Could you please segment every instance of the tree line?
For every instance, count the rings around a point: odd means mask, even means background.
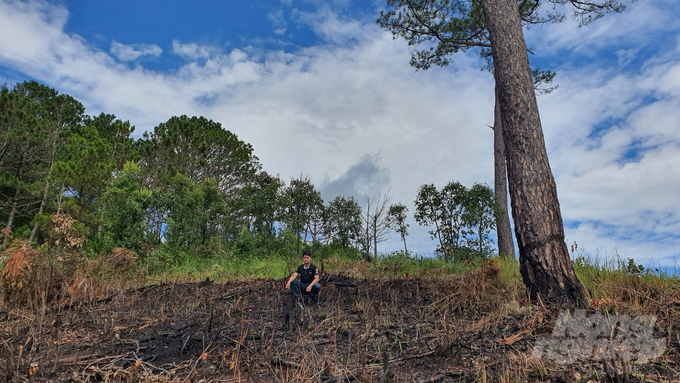
[[[400,235],[407,255],[406,238],[408,234],[407,207],[401,203],[391,204],[389,193],[365,197],[361,202],[351,196],[338,196],[326,202],[310,178],[302,175],[287,182],[264,171],[250,144],[244,142],[216,122],[203,117],[174,116],[135,140],[132,136],[136,127],[110,113],[89,117],[79,100],[34,81],[3,87],[0,94],[0,219],[3,225],[3,248],[13,239],[22,239],[35,245],[51,244],[55,215],[69,216],[87,254],[105,254],[117,247],[125,247],[144,257],[160,250],[170,262],[184,256],[201,256],[230,251],[236,254],[274,253],[288,249],[336,247],[378,256],[377,246],[393,232]],[[430,233],[437,242],[437,251],[448,257],[486,256],[492,253],[489,236],[498,210],[489,186],[477,184],[468,189],[456,182],[437,191],[434,185],[422,185],[418,194],[414,217],[419,224],[432,227]]]

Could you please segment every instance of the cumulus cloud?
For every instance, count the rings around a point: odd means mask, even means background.
[[[158,45],[152,44],[136,44],[126,45],[113,40],[112,41],[110,51],[110,53],[123,62],[133,61],[142,56],[152,56],[159,57],[163,51]]]
[[[478,70],[484,63],[472,53],[455,56],[453,66],[417,72],[408,66],[408,46],[370,23],[350,18],[320,5],[317,12],[294,13],[295,22],[307,24],[322,40],[315,45],[290,52],[249,48],[229,49],[173,40],[172,53],[185,59],[176,70],[161,72],[119,62],[145,51],[141,46],[122,46],[119,53],[103,52],[81,37],[66,31],[67,8],[39,1],[12,2],[0,1],[0,64],[43,82],[84,102],[90,115],[104,111],[132,121],[137,127],[137,135],[177,114],[202,115],[218,121],[252,145],[267,171],[287,179],[304,172],[319,181],[326,200],[335,195],[361,193],[372,188],[390,189],[394,202],[403,202],[413,211],[412,201],[420,184],[433,183],[440,187],[453,179],[469,186],[474,182],[493,183],[492,131],[485,126],[493,124],[493,83],[490,74]],[[602,248],[635,258],[672,256],[680,251],[680,219],[675,194],[680,187],[680,128],[680,51],[676,41],[651,55],[644,41],[670,31],[677,36],[678,13],[669,0],[633,3],[629,12],[605,18],[588,27],[578,28],[572,23],[545,26],[527,33],[528,42],[541,46],[536,53],[561,63],[556,69],[560,90],[539,98],[546,142],[557,184],[568,237],[582,243],[595,253]],[[415,250],[426,253],[435,247],[423,229],[412,221],[409,242]],[[602,66],[596,59],[584,65],[573,57],[609,55],[614,67]],[[550,56],[568,50],[565,56]]]

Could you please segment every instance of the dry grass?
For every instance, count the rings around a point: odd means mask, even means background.
[[[36,251],[23,242],[16,242],[13,246],[6,250],[3,255],[8,257],[7,261],[0,277],[3,288],[8,289],[21,289],[27,283],[30,278],[28,274],[31,270],[31,266],[29,259],[35,258]]]

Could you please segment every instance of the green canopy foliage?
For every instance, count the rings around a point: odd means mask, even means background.
[[[159,251],[166,255],[153,261],[171,263],[187,257],[198,257],[217,253],[244,256],[254,253],[297,253],[302,249],[342,248],[357,252],[363,245],[362,208],[352,196],[337,196],[326,204],[309,176],[294,178],[287,184],[279,177],[263,171],[251,145],[242,141],[218,123],[203,117],[174,116],[139,139],[132,137],[135,127],[111,114],[102,113],[94,117],[87,116],[81,102],[35,81],[0,90],[0,218],[6,229],[5,243],[11,237],[30,238],[39,245],[49,241],[55,213],[72,220],[85,240],[83,249],[92,255],[109,253],[116,247],[126,247],[141,257],[151,257]],[[468,190],[457,184],[449,184],[440,192],[432,185],[423,185],[422,205],[415,214],[419,222],[440,225],[442,230],[432,231],[447,243],[457,236],[473,238],[472,227],[455,226],[453,211],[463,209],[458,190]],[[405,239],[408,227],[406,206],[397,203],[390,208],[390,225]],[[484,209],[481,222],[485,225],[488,212]],[[449,211],[448,222],[442,219],[444,210]]]
[[[420,187],[414,202],[416,207],[414,218],[422,226],[433,227],[428,231],[432,239],[438,240],[437,251],[449,260],[456,257],[464,258],[470,255],[478,257],[485,257],[491,253],[489,233],[495,227],[496,217],[499,211],[493,192],[487,185],[475,184],[469,189],[458,182],[450,182],[438,191],[434,184],[425,184]]]

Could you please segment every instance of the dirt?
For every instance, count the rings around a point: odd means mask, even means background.
[[[550,337],[561,307],[518,301],[509,290],[475,277],[459,277],[432,279],[357,280],[339,275],[326,276],[318,304],[299,305],[285,289],[285,280],[268,279],[233,282],[167,283],[123,291],[103,299],[85,302],[63,302],[35,312],[17,307],[0,312],[0,382],[97,382],[102,381],[213,382],[443,382],[604,381],[606,374],[600,361],[583,361],[567,366],[530,358],[536,339]],[[659,307],[654,337],[667,339],[667,349],[662,357],[651,363],[634,365],[630,381],[680,381],[679,303],[671,302]]]

